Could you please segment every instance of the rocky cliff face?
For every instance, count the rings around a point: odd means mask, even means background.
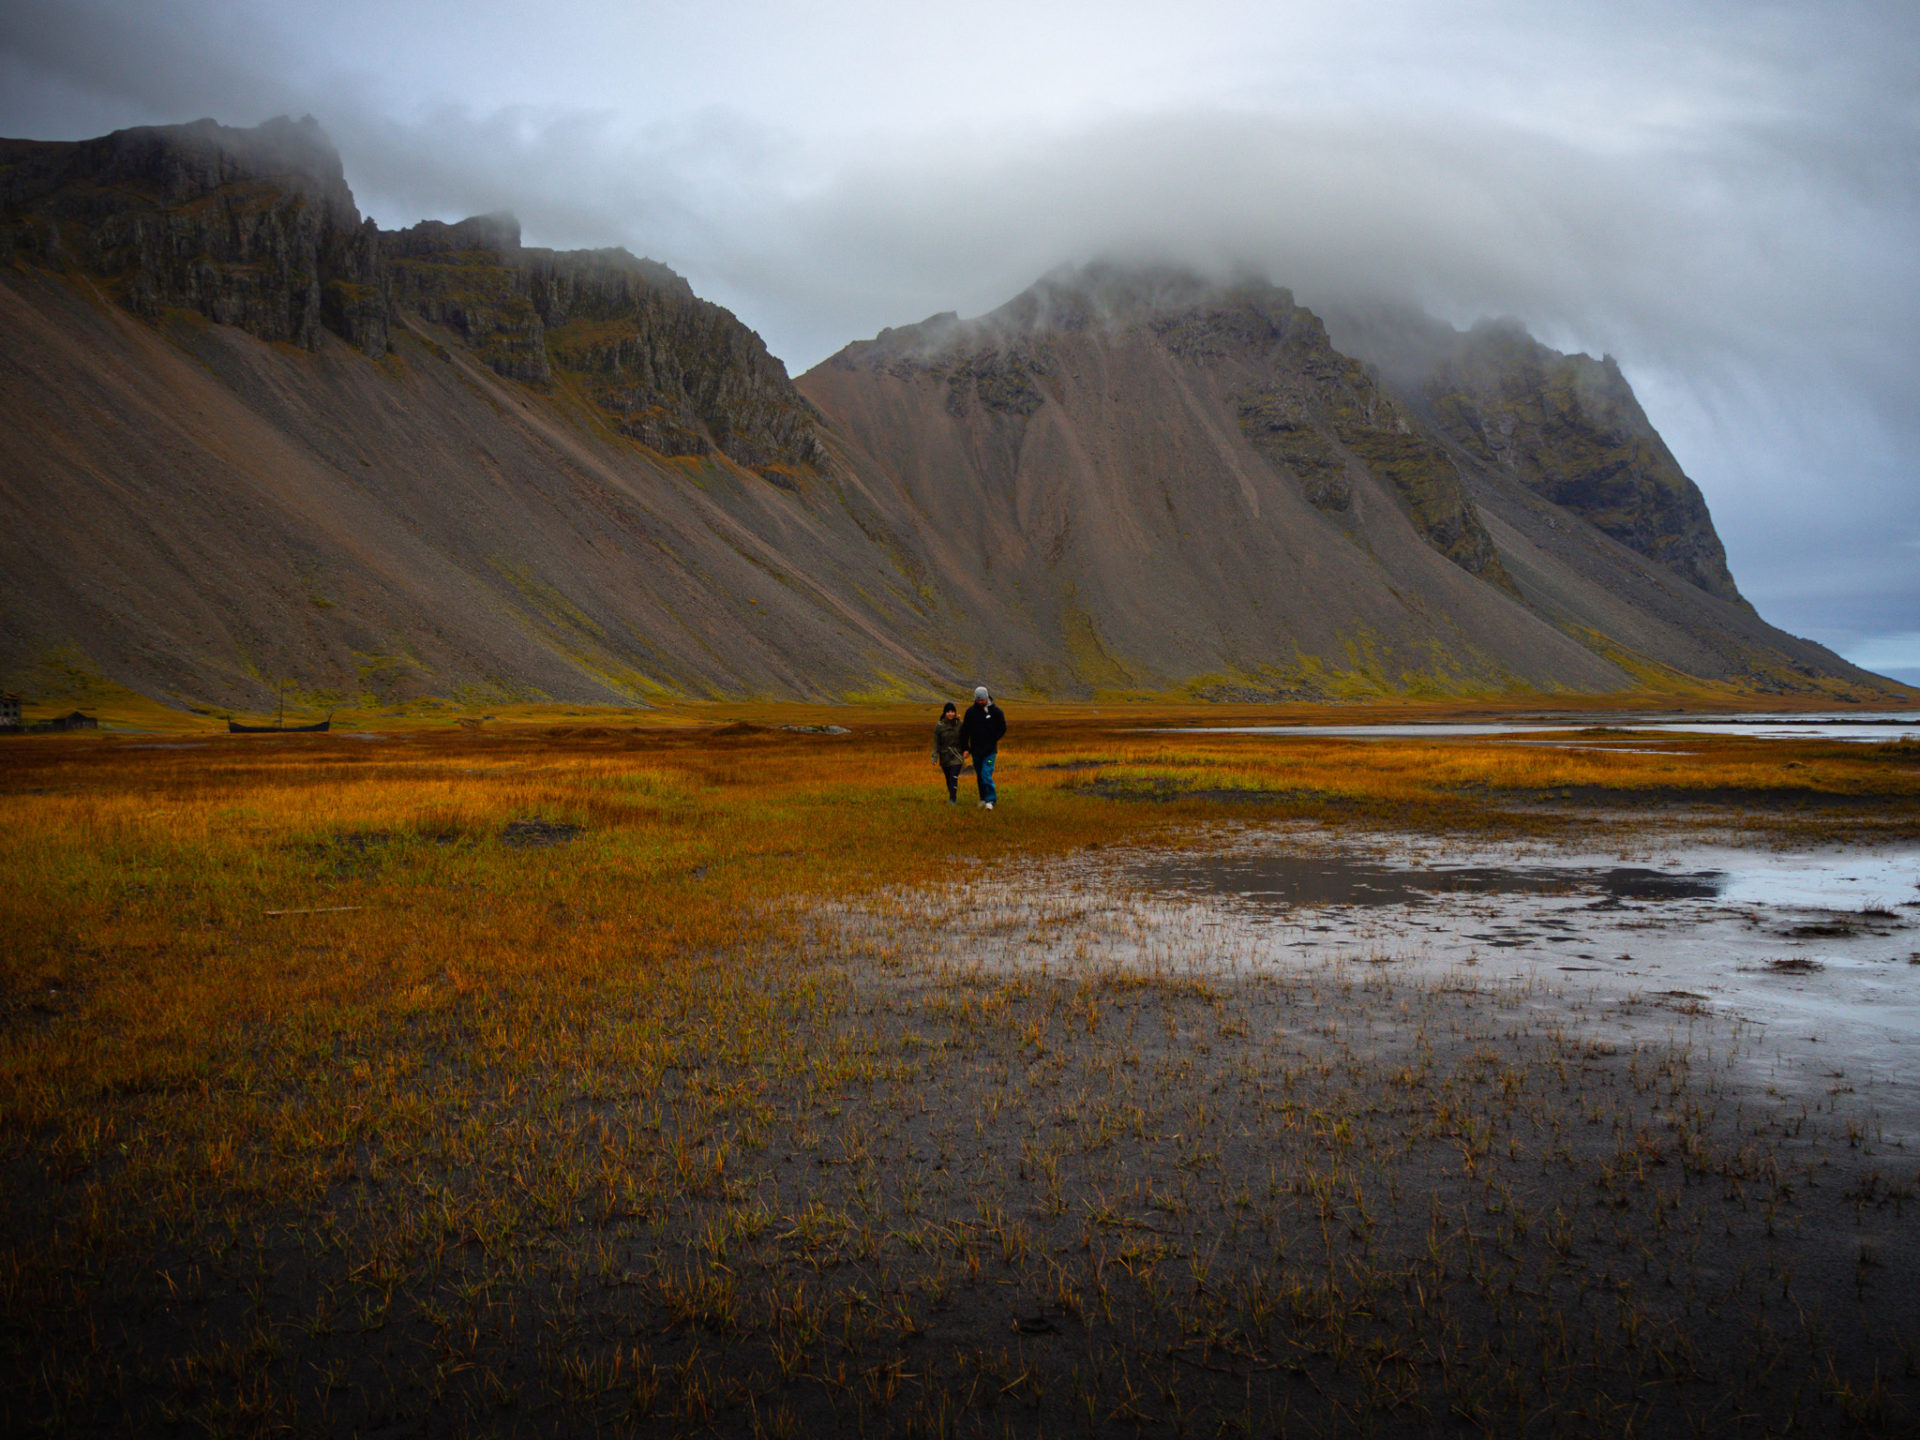
[[[1265,360],[1274,377],[1269,383],[1249,385],[1233,396],[1240,427],[1260,453],[1297,476],[1309,501],[1325,511],[1345,512],[1353,490],[1349,471],[1356,465],[1384,481],[1398,498],[1417,532],[1455,565],[1511,591],[1512,587],[1491,538],[1464,490],[1458,470],[1446,453],[1422,432],[1366,366],[1335,351],[1320,320],[1282,289],[1242,290],[1225,308],[1211,307],[1157,320],[1154,327],[1177,353],[1195,357],[1228,352],[1224,339]]]
[[[208,120],[181,126],[139,128],[71,145],[0,140],[0,256],[27,255],[54,264],[71,264],[102,280],[134,312],[152,319],[168,308],[185,309],[263,338],[318,349],[324,330],[332,330],[375,357],[386,350],[390,312],[377,228],[361,218],[345,183],[340,160],[311,118],[297,122],[279,119],[253,130],[233,130]]]
[[[1613,359],[1558,352],[1536,341],[1514,321],[1486,321],[1463,333],[1412,310],[1380,308],[1335,315],[1336,342],[1378,369],[1397,398],[1472,467],[1512,479],[1714,596],[1743,606],[1704,498],[1655,431]]]
[[[1577,514],[1637,552],[1684,576],[1709,594],[1743,604],[1702,495],[1652,427],[1613,359],[1563,354],[1545,347],[1512,323],[1483,323],[1465,335],[1425,381],[1425,396],[1443,433],[1486,463],[1514,476],[1536,493]]]
[[[756,335],[726,310],[696,297],[684,279],[667,267],[618,249],[565,252],[522,246],[519,224],[511,215],[492,215],[451,224],[425,222],[384,237],[394,307],[450,329],[496,374],[539,387],[566,386],[601,410],[619,432],[666,457],[720,455],[788,489],[827,457],[817,434],[818,417]]]
[[[604,411],[620,432],[665,456],[721,455],[787,488],[825,459],[813,411],[758,337],[723,308],[703,301],[669,268],[618,250],[560,252],[522,247],[518,221],[500,214],[385,233],[358,215],[338,156],[314,122],[282,119],[248,131],[201,123],[131,130],[77,144],[0,141],[0,255],[74,266],[101,281],[133,312],[151,320],[176,307],[270,340],[317,349],[329,330],[377,358],[408,313],[450,330],[484,363],[503,377],[542,387],[565,383]]]
[[[551,380],[543,321],[525,290],[520,269],[520,226],[510,215],[474,217],[452,225],[429,220],[386,237],[395,307],[453,331],[480,361],[502,376],[545,387]]]
[[[781,361],[770,355],[759,337],[724,308],[696,298],[683,279],[667,268],[616,249],[578,252],[523,251],[524,285],[546,329],[548,354],[555,369],[612,417],[621,431],[664,455],[703,455],[714,451],[789,488],[803,469],[825,463],[816,410],[796,391]]]

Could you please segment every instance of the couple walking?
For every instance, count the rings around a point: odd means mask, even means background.
[[[993,776],[998,744],[1007,730],[1003,711],[993,703],[985,686],[976,687],[974,703],[961,719],[953,702],[946,703],[934,733],[934,757],[944,775],[951,804],[957,801],[958,781],[965,755],[972,754],[981,807],[990,811],[995,808],[996,792]]]

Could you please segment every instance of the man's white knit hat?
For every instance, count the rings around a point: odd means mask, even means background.
[[[986,686],[977,686],[974,692],[975,699],[983,701],[989,699],[989,692]]]

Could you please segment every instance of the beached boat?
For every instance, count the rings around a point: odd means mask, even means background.
[[[316,723],[303,725],[291,725],[277,724],[272,726],[256,725],[248,725],[229,719],[228,724],[230,733],[260,734],[265,733],[322,733],[330,730],[330,718]]]

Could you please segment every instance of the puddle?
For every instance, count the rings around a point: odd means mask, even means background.
[[[1694,1040],[1736,1053],[1740,1069],[1756,1087],[1799,1103],[1824,1102],[1839,1086],[1860,1093],[1908,1144],[1920,1142],[1920,846],[1834,848],[1788,853],[1688,838],[1636,837],[1612,854],[1547,840],[1495,843],[1422,835],[1351,835],[1300,824],[1237,826],[1203,852],[1090,851],[1013,875],[990,875],[894,897],[888,917],[918,916],[928,957],[956,967],[1072,975],[1114,970],[1200,980],[1301,972],[1394,977],[1394,982],[1512,989],[1538,1017],[1613,1044]]]
[[[1219,917],[1246,937],[1240,952],[1256,966],[1288,952],[1299,960],[1337,958],[1438,976],[1467,971],[1494,981],[1527,981],[1549,973],[1582,990],[1599,1027],[1627,1040],[1708,1014],[1735,1021],[1754,1037],[1749,1067],[1769,1084],[1824,1096],[1836,1083],[1875,1088],[1920,1139],[1920,868],[1920,848],[1842,849],[1779,853],[1721,844],[1648,842],[1640,853],[1603,856],[1545,845],[1475,846],[1413,835],[1364,846],[1337,836],[1249,830],[1217,854],[1143,857],[1127,867],[1127,881]]]
[[[1603,870],[1550,867],[1433,866],[1416,868],[1391,866],[1363,858],[1332,854],[1314,856],[1274,855],[1182,857],[1141,865],[1135,872],[1151,887],[1181,891],[1230,895],[1255,905],[1284,906],[1350,905],[1367,907],[1423,905],[1448,894],[1585,895],[1621,900],[1675,900],[1717,897],[1729,879],[1723,872],[1671,873],[1640,867],[1615,867]]]

